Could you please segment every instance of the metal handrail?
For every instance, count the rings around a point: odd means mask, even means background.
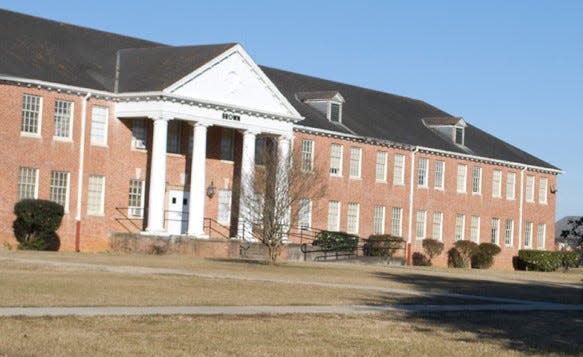
[[[219,234],[221,238],[228,239],[230,239],[230,233],[226,235],[223,233],[224,231],[228,232],[230,232],[230,227],[227,226],[220,223],[216,220],[212,218],[208,217],[204,218],[203,230],[209,229],[208,230],[208,234],[210,238],[212,234],[212,232]],[[218,228],[222,229],[220,230],[216,228],[215,227],[220,227]],[[213,224],[214,222],[215,226],[213,228]]]

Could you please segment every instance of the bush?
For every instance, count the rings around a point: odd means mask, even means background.
[[[471,258],[477,250],[478,246],[475,242],[471,241],[463,240],[459,240],[454,243],[455,248],[457,249],[461,256],[464,261],[464,267],[469,267],[471,264]]]
[[[55,231],[59,228],[64,214],[64,210],[62,206],[51,201],[34,199],[24,199],[15,204],[14,209],[16,219],[13,223],[13,231],[16,238],[19,243],[19,249],[32,250],[50,250],[57,251],[60,247],[60,241],[58,236]]]
[[[542,251],[540,250],[520,250],[514,268],[518,270],[526,270],[550,272],[555,271],[561,267],[568,268],[577,266],[579,259],[579,252]]]
[[[501,249],[496,244],[488,243],[481,243],[474,252],[471,258],[471,267],[479,269],[488,269],[493,265],[494,261],[494,256],[500,253]]]
[[[320,231],[317,235],[313,243],[314,246],[320,246],[323,250],[342,251],[356,251],[358,244],[360,238],[358,236],[350,234],[344,232],[326,231]]]
[[[454,247],[452,247],[448,252],[448,267],[459,268],[466,268],[467,266],[462,256],[458,250]]]
[[[396,237],[391,235],[371,235],[368,239],[366,245],[367,254],[366,255],[382,257],[392,257],[398,249],[403,249],[404,239],[400,237]]]
[[[422,243],[423,248],[427,257],[429,261],[429,265],[433,264],[432,263],[432,259],[436,256],[440,255],[442,252],[444,248],[444,244],[440,241],[439,241],[432,239],[424,239]]]
[[[414,252],[412,255],[412,262],[414,266],[430,266],[431,264],[430,260],[422,253],[418,252]]]

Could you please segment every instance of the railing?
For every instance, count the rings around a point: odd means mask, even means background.
[[[143,230],[143,221],[145,214],[146,208],[126,207],[116,207],[115,210],[122,217],[115,217],[114,220],[129,233],[134,233],[139,232]],[[134,213],[131,216],[130,213]],[[137,215],[141,213],[141,216]]]
[[[204,219],[204,225],[203,230],[209,235],[207,236],[215,238],[217,236],[226,239],[230,239],[230,227],[227,226],[220,223],[216,220],[212,218],[206,217]]]

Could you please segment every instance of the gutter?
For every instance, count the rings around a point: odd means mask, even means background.
[[[411,158],[410,181],[409,205],[408,228],[408,243],[411,244],[413,239],[412,229],[413,213],[414,186],[415,180],[414,182],[415,162],[415,154],[419,151],[419,147],[415,147],[415,148],[411,153]]]
[[[524,174],[527,169],[526,165],[525,167],[522,168],[521,173],[520,195],[519,210],[519,220],[518,225],[519,223],[518,234],[518,250],[520,250],[522,245],[522,230],[523,214],[524,196],[523,198],[524,186]]]
[[[77,193],[76,214],[75,221],[76,219],[75,240],[75,251],[80,253],[80,241],[81,219],[81,210],[83,186],[84,166],[85,144],[86,128],[87,108],[87,104],[92,94],[88,92],[84,97],[82,105],[81,128],[79,150],[79,161],[78,174]]]

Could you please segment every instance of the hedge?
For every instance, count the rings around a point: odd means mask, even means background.
[[[550,272],[558,269],[562,267],[564,268],[577,267],[580,256],[579,252],[544,251],[540,250],[519,250],[518,257],[513,259],[514,269],[517,270],[526,270]]]
[[[55,251],[60,248],[60,241],[56,231],[60,226],[64,212],[63,206],[52,201],[36,199],[25,199],[15,203],[14,210],[17,219],[13,222],[13,231],[16,238],[19,243],[19,249],[34,250],[50,250]]]
[[[398,249],[403,249],[405,241],[403,238],[390,235],[386,234],[387,235],[371,235],[367,240],[365,246],[365,255],[381,257],[392,257]]]
[[[316,238],[313,243],[314,246],[320,246],[323,250],[340,251],[356,251],[358,244],[360,238],[356,235],[350,234],[344,232],[328,231],[324,230],[319,232],[316,236]]]

